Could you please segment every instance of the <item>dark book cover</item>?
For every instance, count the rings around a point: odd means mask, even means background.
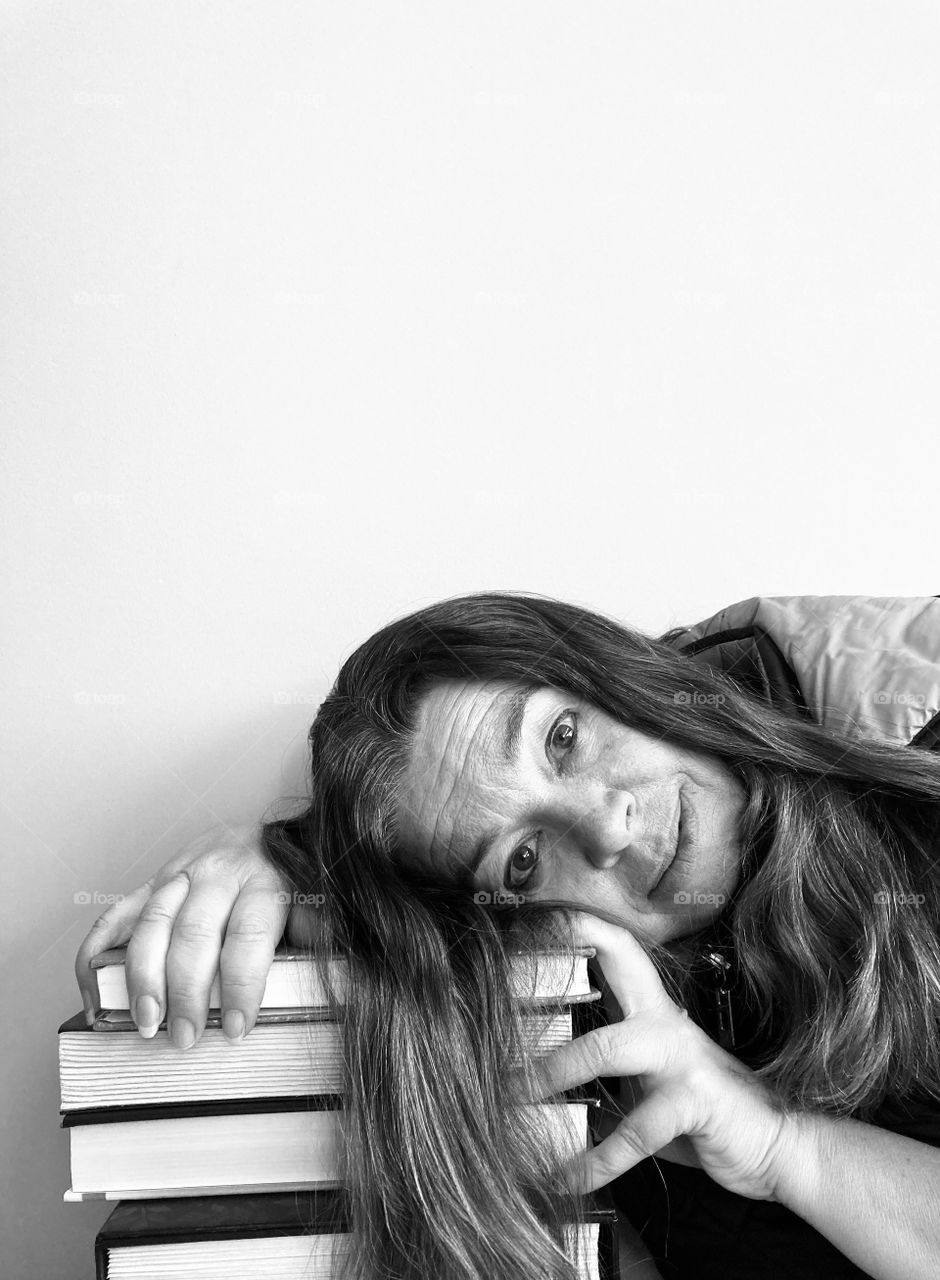
[[[117,1123],[253,1113],[343,1109],[344,1101],[341,1095],[333,1094],[311,1095],[277,1097],[242,1098],[150,1105],[133,1105],[65,1112],[60,1127],[68,1128],[80,1125]]]
[[[86,1025],[84,1012],[79,1012],[68,1019],[58,1027],[58,1035],[67,1032],[89,1031],[92,1029]]]
[[[83,1011],[74,1015],[59,1026],[58,1033],[93,1033],[138,1032],[138,1027],[128,1011],[108,1010],[98,1013],[92,1026],[87,1025]],[[303,1023],[307,1024],[333,1022],[327,1010],[319,1008],[294,1007],[282,1009],[270,1007],[259,1011],[254,1026],[279,1025]],[[222,1028],[222,1013],[209,1010],[205,1024],[206,1028]],[[165,1019],[158,1024],[161,1029],[166,1029]]]
[[[127,1201],[117,1204],[98,1233],[98,1242],[110,1247],[122,1245],[147,1245],[257,1236],[277,1236],[304,1233],[338,1233],[348,1231],[348,1208],[345,1190],[337,1188]]]
[[[98,1013],[93,1024],[89,1026],[82,1011],[76,1014],[58,1026],[58,1034],[68,1033],[137,1032],[138,1028],[129,1012],[122,1010],[107,1010]],[[334,1022],[327,1010],[319,1008],[293,1007],[281,1009],[270,1007],[259,1010],[254,1026]],[[576,1019],[583,1010],[592,1008],[600,998],[600,991],[594,990],[583,995],[571,997],[569,1001],[556,1003],[553,998],[544,998],[533,1004],[520,1002],[524,1009],[540,1017],[550,1017],[554,1012],[569,1013]],[[206,1019],[205,1028],[222,1028],[222,1013],[210,1010]],[[166,1029],[165,1019],[158,1024],[161,1029]]]
[[[242,1098],[154,1105],[134,1105],[64,1112],[59,1127],[68,1128],[80,1125],[117,1123],[217,1115],[233,1115],[249,1113],[324,1110],[338,1110],[344,1107],[344,1096],[336,1094],[315,1094],[278,1097]],[[601,1105],[598,1090],[593,1083],[575,1087],[555,1096],[551,1101],[561,1103],[585,1103],[591,1108]]]
[[[285,1192],[262,1192],[230,1195],[126,1201],[117,1204],[97,1234],[95,1242],[96,1280],[108,1280],[108,1253],[123,1246],[142,1246],[270,1236],[344,1233],[349,1230],[346,1196],[342,1188]]]
[[[163,1244],[302,1234],[339,1234],[349,1231],[349,1207],[344,1189],[335,1189],[164,1199],[118,1203],[95,1237],[96,1280],[107,1280],[109,1251],[124,1246],[153,1246]],[[618,1212],[605,1188],[585,1198],[585,1220],[599,1225],[599,1268],[601,1280],[619,1280]]]

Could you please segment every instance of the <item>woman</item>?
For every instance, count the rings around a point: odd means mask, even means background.
[[[176,1044],[190,1044],[204,1025],[208,987],[220,963],[227,1035],[251,1029],[273,948],[283,930],[325,929],[358,959],[350,1058],[354,1141],[382,1143],[413,1110],[418,1077],[466,1161],[416,1143],[399,1225],[417,1223],[405,1244],[375,1235],[374,1249],[404,1276],[409,1247],[431,1249],[440,1275],[566,1275],[527,1207],[531,1178],[545,1191],[534,1207],[553,1230],[564,1214],[556,1183],[521,1134],[497,1150],[491,1127],[468,1124],[481,1071],[501,1117],[515,1110],[501,1083],[506,1058],[505,941],[522,915],[471,900],[505,890],[537,906],[563,908],[575,941],[593,945],[621,1018],[552,1054],[529,1085],[546,1095],[599,1076],[630,1080],[625,1119],[575,1170],[575,1190],[613,1183],[621,1206],[645,1235],[664,1277],[863,1276],[908,1280],[940,1274],[940,1125],[940,890],[937,867],[940,758],[906,744],[931,745],[940,627],[936,599],[806,598],[746,602],[693,629],[653,640],[597,614],[541,597],[483,593],[442,602],[385,627],[350,656],[311,728],[311,804],[299,818],[265,824],[261,844],[214,841],[184,852],[95,924],[75,963],[87,1003],[95,1001],[90,957],[128,940],[128,984],[140,1032],[151,1035],[165,1010]],[[370,1110],[377,1051],[370,1039],[393,1016],[403,1032],[380,1107]],[[277,899],[284,886],[327,895],[322,922]],[[379,1196],[393,1194],[391,1146],[368,1171]],[[479,1030],[485,1047],[466,1079],[454,1070]],[[366,1227],[383,1216],[364,1181],[356,1193]],[[472,1241],[489,1221],[504,1250],[483,1254]]]

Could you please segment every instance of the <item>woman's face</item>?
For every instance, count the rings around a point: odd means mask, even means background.
[[[620,724],[589,703],[549,686],[526,692],[502,681],[452,681],[435,684],[422,699],[398,815],[400,835],[418,865],[446,882],[466,882],[477,893],[522,895],[525,901],[546,900],[603,910],[645,940],[661,942],[696,930],[721,911],[738,881],[741,856],[738,828],[746,797],[742,786],[718,759],[679,748]]]

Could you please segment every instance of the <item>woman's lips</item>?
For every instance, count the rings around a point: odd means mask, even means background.
[[[680,853],[685,848],[685,831],[683,821],[682,789],[679,789],[673,850],[663,866],[656,881],[646,895],[651,898],[660,888],[676,861]]]

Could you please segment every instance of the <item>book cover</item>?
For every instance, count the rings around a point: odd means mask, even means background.
[[[201,1195],[211,1190],[236,1194],[253,1187],[272,1189],[334,1185],[340,1180],[343,1098],[325,1096],[241,1099],[156,1107],[127,1107],[67,1113],[60,1122],[70,1133],[71,1186],[64,1199],[114,1199]],[[560,1151],[584,1150],[590,1143],[592,1113],[599,1105],[597,1091],[586,1085],[537,1103],[525,1104],[540,1115],[548,1142],[557,1143]]]
[[[587,962],[596,954],[593,948],[583,947],[573,951],[519,952],[512,957],[512,982],[519,999],[537,1002],[593,1000],[599,997],[590,984]],[[316,964],[307,951],[295,948],[278,948],[269,971],[260,1008],[277,1007],[329,1008],[329,1000]],[[126,946],[102,952],[92,960],[91,967],[96,971],[100,1010],[127,1010],[129,1004],[125,973]],[[346,962],[340,955],[328,958],[327,983],[340,1004],[344,1000],[346,987]],[[208,1002],[211,1009],[221,1008],[221,991],[218,975],[212,985]]]
[[[285,1192],[249,1193],[240,1195],[202,1196],[183,1200],[171,1198],[119,1203],[99,1230],[94,1246],[97,1280],[108,1280],[111,1255],[123,1249],[135,1249],[138,1275],[146,1247],[158,1250],[167,1245],[206,1244],[299,1236],[341,1236],[350,1230],[349,1210],[345,1190],[339,1188]],[[617,1247],[617,1212],[606,1188],[584,1197],[585,1223],[597,1225],[597,1273],[601,1280],[619,1280],[619,1251]],[[159,1269],[166,1275],[166,1262]]]
[[[279,1017],[276,1021],[259,1021],[248,1036],[236,1044],[229,1043],[215,1019],[192,1048],[184,1053],[172,1044],[164,1028],[148,1039],[141,1038],[128,1014],[112,1011],[97,1019],[107,1023],[107,1035],[86,1026],[83,1013],[68,1020],[59,1028],[58,1045],[61,1110],[198,1101],[208,1099],[340,1092],[344,1084],[344,1044],[341,1024],[327,1019]],[[527,1011],[524,1016],[525,1056],[538,1059],[573,1038],[572,1007],[558,1011]]]

